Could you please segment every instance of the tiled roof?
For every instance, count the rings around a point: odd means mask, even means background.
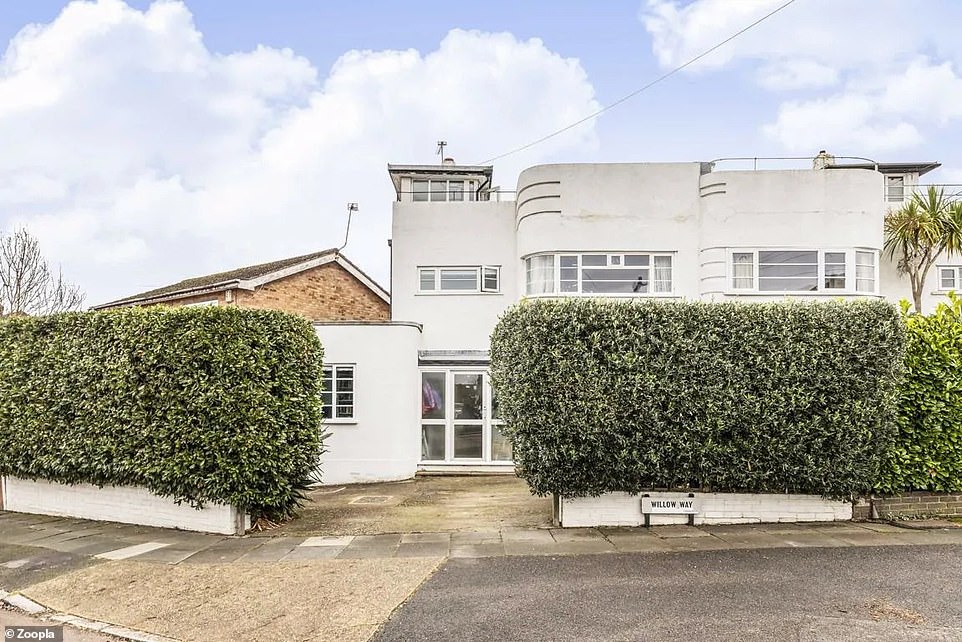
[[[169,285],[126,297],[122,299],[100,305],[95,307],[111,307],[121,305],[130,302],[156,298],[200,289],[211,288],[222,284],[259,278],[275,272],[314,260],[337,254],[336,249],[329,249],[323,251],[261,264],[234,269],[229,271],[191,278]]]

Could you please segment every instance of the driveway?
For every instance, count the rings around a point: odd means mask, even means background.
[[[532,496],[526,482],[512,475],[495,476],[455,476],[421,477],[400,482],[323,487],[309,493],[310,500],[298,518],[278,529],[270,531],[270,535],[369,535],[387,533],[489,531],[516,528],[537,528],[551,526],[552,499]]]

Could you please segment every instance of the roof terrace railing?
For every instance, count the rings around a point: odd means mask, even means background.
[[[719,163],[727,165],[739,165],[728,169],[750,169],[754,170],[765,169],[797,169],[802,168],[811,169],[818,156],[773,156],[769,157],[725,157],[712,160],[707,163],[716,170]],[[831,155],[823,157],[827,160],[830,159],[832,165],[857,164],[870,164],[876,167],[880,164],[873,159],[856,156],[845,156]],[[805,167],[800,167],[804,163]]]

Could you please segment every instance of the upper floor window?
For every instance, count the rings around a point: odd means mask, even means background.
[[[731,253],[731,286],[733,290],[772,293],[815,292],[856,292],[875,293],[877,278],[877,253],[873,250],[738,250]]]
[[[962,266],[941,266],[938,268],[939,278],[939,290],[946,291],[950,291],[959,290],[962,283]]]
[[[322,412],[325,419],[344,420],[354,419],[354,390],[355,370],[353,365],[332,365],[323,366]]]
[[[659,294],[669,295],[673,292],[672,277],[672,254],[629,253],[625,254],[584,253],[580,254],[552,254],[531,256],[526,261],[526,291],[528,295],[549,294],[558,293],[563,295],[626,296]]]
[[[413,200],[438,202],[452,201],[475,201],[475,181],[471,180],[438,179],[420,180],[412,180]]]
[[[889,202],[900,202],[904,201],[905,195],[905,180],[904,176],[898,175],[889,175],[885,177],[886,191],[886,200]]]
[[[496,293],[500,291],[500,266],[463,266],[461,267],[419,267],[419,293]]]

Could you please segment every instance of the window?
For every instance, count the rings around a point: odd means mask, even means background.
[[[220,303],[216,298],[212,300],[208,300],[189,303],[184,304],[183,307],[201,307],[216,306]]]
[[[939,278],[939,289],[945,291],[951,291],[960,289],[960,283],[962,283],[962,266],[942,266],[938,268]]]
[[[672,293],[672,256],[668,254],[625,254],[587,253],[583,254],[539,255],[526,258],[526,291],[528,295],[549,294],[556,292],[563,294],[583,294],[597,296],[627,296]]]
[[[322,394],[323,414],[324,419],[354,419],[354,387],[355,371],[353,365],[329,365],[323,367],[323,382],[324,386]]]
[[[856,291],[861,292],[875,292],[876,275],[875,277],[875,252],[856,251]]]
[[[419,293],[459,293],[466,294],[482,292],[487,293],[497,293],[500,289],[500,266],[470,266],[466,267],[419,267]]]
[[[904,176],[897,175],[895,176],[886,176],[885,182],[886,186],[886,200],[889,202],[903,202],[905,194]]]
[[[475,187],[476,181],[438,179],[424,180],[412,180],[412,200],[420,202],[469,201],[475,200]]]
[[[806,250],[784,249],[780,250],[745,250],[733,251],[731,255],[731,289],[767,293],[802,293],[825,292],[849,293],[853,292],[875,293],[877,282],[876,270],[877,252],[870,250]]]

